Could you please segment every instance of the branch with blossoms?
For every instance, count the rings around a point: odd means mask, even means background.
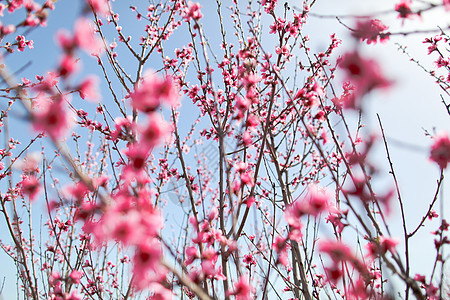
[[[1,92],[10,103],[0,116],[1,124],[13,124],[12,112],[23,115],[36,133],[24,147],[14,150],[21,143],[9,137],[10,131],[3,132],[8,147],[0,150],[1,178],[5,183],[0,202],[10,242],[1,241],[1,248],[16,264],[22,298],[70,299],[139,298],[259,299],[272,298],[319,299],[323,297],[375,299],[394,297],[388,286],[401,281],[404,298],[431,299],[445,298],[444,273],[448,223],[434,211],[441,200],[445,170],[450,160],[450,140],[446,132],[431,136],[430,158],[441,171],[435,190],[417,225],[410,224],[383,126],[378,118],[394,189],[378,193],[382,174],[370,158],[379,137],[363,132],[368,95],[393,86],[393,78],[385,77],[376,59],[366,57],[358,48],[337,56],[341,41],[334,33],[324,48],[314,51],[306,29],[317,1],[304,1],[302,8],[294,10],[273,0],[243,3],[237,1],[198,3],[176,0],[125,7],[120,3],[103,0],[86,0],[71,31],[59,31],[56,36],[60,57],[54,69],[18,84],[5,64],[0,70],[5,87]],[[42,25],[54,2],[12,1],[0,5],[1,11],[10,14],[25,10],[27,19],[17,25],[1,25],[1,48],[9,55],[32,50],[34,44],[16,31]],[[430,275],[412,274],[414,260],[409,244],[433,220],[440,217],[440,225],[432,232],[436,254]],[[380,19],[357,19],[352,38],[368,44],[387,43],[394,35],[419,32],[390,33]],[[443,29],[438,36],[426,39],[430,55],[437,55],[436,70],[428,72],[447,93],[448,57],[444,44],[449,40]],[[389,13],[398,13],[400,22],[431,10],[449,8],[447,1],[418,8],[405,0],[392,7]],[[401,210],[402,242],[393,235],[390,211],[398,204]],[[44,203],[46,219],[36,241],[36,203]],[[80,63],[98,65],[98,77],[82,70]],[[216,14],[204,11],[212,5]],[[208,26],[212,17],[218,27]]]

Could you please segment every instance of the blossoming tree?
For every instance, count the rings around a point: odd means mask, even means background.
[[[15,57],[25,51],[33,57],[34,43],[27,36],[39,33],[64,4],[56,1],[0,0],[2,61],[0,68],[3,104],[0,118],[5,145],[0,151],[1,166],[2,258],[12,260],[16,273],[18,299],[328,299],[411,299],[436,299],[449,297],[445,271],[448,224],[444,217],[442,187],[450,155],[450,140],[447,133],[430,133],[429,157],[440,171],[435,189],[418,221],[409,221],[381,118],[376,135],[363,132],[366,108],[364,98],[395,85],[395,79],[385,75],[376,58],[370,58],[359,48],[338,52],[342,42],[336,34],[331,35],[322,51],[311,50],[314,38],[304,31],[310,19],[327,17],[314,12],[317,1],[211,1],[202,3],[180,0],[149,1],[136,4],[105,0],[80,0],[81,8],[70,30],[58,30],[54,36],[59,58],[48,57],[47,68],[33,78]],[[386,12],[398,15],[397,23],[420,22],[419,16],[428,11],[449,9],[449,1],[436,2],[400,0],[385,12],[347,22],[337,18],[359,44],[387,43],[395,35],[421,34],[436,65],[427,67],[412,59],[431,75],[442,90],[443,109],[448,111],[450,73],[447,28],[393,32],[380,20]],[[417,258],[412,255],[410,243],[433,221],[439,221],[431,234],[434,240],[433,265],[423,273],[412,273]],[[377,143],[384,145],[389,174],[382,175],[369,157]],[[379,189],[377,179],[383,176],[390,178],[391,189]],[[391,218],[401,219],[398,236],[391,233]],[[15,281],[8,277],[2,289],[5,294]]]

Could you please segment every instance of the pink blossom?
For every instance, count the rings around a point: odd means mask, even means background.
[[[253,175],[251,171],[247,171],[247,172],[241,174],[240,177],[241,181],[243,185],[248,185],[246,186],[253,187],[254,185],[254,180]]]
[[[39,182],[37,178],[34,176],[27,176],[21,181],[21,185],[23,193],[29,196],[31,202],[32,201],[33,201],[39,193],[41,187]]]
[[[431,210],[428,215],[428,219],[431,220],[434,218],[436,218],[440,216],[433,210]]]
[[[30,15],[27,16],[24,22],[24,26],[27,26],[34,27],[40,24],[46,25],[45,24],[47,23],[44,21],[41,23],[39,19],[35,16],[30,14]]]
[[[73,56],[68,54],[64,54],[61,59],[58,70],[59,71],[59,75],[63,77],[68,77],[74,73],[79,69],[79,61]]]
[[[99,82],[99,78],[98,77],[94,75],[90,75],[89,77],[88,75],[80,85],[78,89],[81,98],[83,99],[87,99],[95,101],[100,99],[100,95],[98,89]]]
[[[308,214],[316,217],[323,212],[328,211],[331,207],[330,201],[332,198],[331,194],[326,190],[314,184],[308,186],[307,194],[303,199],[298,199],[289,206],[286,210],[285,217],[289,225],[290,225],[298,229],[300,222],[299,218],[304,215]]]
[[[215,276],[214,277],[215,280],[219,280],[222,281],[227,279],[227,277],[223,274],[222,270],[222,266],[219,266],[217,270],[217,272]]]
[[[245,125],[249,128],[247,129],[251,130],[255,128],[256,128],[259,123],[259,122],[258,118],[254,115],[252,114],[248,114],[247,119]]]
[[[289,262],[287,250],[288,250],[287,239],[284,238],[280,236],[276,236],[273,244],[272,245],[272,249],[273,249],[277,252],[278,256],[277,262],[282,264],[283,266],[287,266]]]
[[[343,275],[341,270],[339,269],[337,265],[335,265],[330,268],[325,268],[326,273],[327,275],[327,279],[332,282],[335,283],[339,280],[342,276]]]
[[[277,3],[277,0],[262,0],[262,1],[261,5],[265,6],[265,12],[268,13],[272,12],[274,9]]]
[[[115,202],[105,209],[101,219],[97,222],[91,222],[86,228],[86,232],[91,233],[101,242],[111,240],[115,240],[124,244],[137,246],[141,244],[143,240],[152,239],[157,236],[163,225],[163,221],[159,211],[154,207],[150,201],[151,197],[150,193],[140,189],[137,195],[130,195],[127,189],[128,181],[128,177],[124,180],[121,176],[121,180],[126,182],[117,193],[113,195]],[[88,214],[90,208],[88,207]]]
[[[79,47],[84,50],[89,54],[94,53],[92,54],[99,55],[103,49],[103,45],[99,37],[96,36],[95,33],[92,22],[85,18],[79,18],[76,22],[74,26],[74,43]]]
[[[204,275],[208,278],[213,278],[217,272],[215,266],[215,261],[211,260],[202,260],[201,265],[202,271]]]
[[[252,137],[251,133],[247,130],[247,132],[246,130],[242,136],[242,141],[245,146],[249,146],[251,145],[253,141],[252,142]]]
[[[309,194],[306,199],[308,208],[306,209],[306,213],[314,216],[318,216],[322,212],[330,210],[331,206],[330,201],[333,198],[331,193],[327,190],[315,184],[308,186],[308,192]]]
[[[54,271],[50,274],[49,279],[49,281],[50,285],[54,286],[58,284],[58,282],[62,279],[60,274],[58,273],[60,272]]]
[[[159,210],[153,207],[151,203],[141,203],[139,212],[140,214],[140,227],[141,225],[146,236],[154,237],[157,236],[159,232],[163,227],[164,221]],[[148,198],[143,200],[146,202],[149,201],[150,196],[144,193],[140,193],[139,197],[144,197]]]
[[[376,19],[369,20],[359,21],[357,23],[356,30],[352,33],[354,37],[362,41],[367,40],[367,45],[372,43],[376,44],[378,39],[383,42],[389,39],[390,33],[383,32],[389,28],[383,24],[380,20]]]
[[[111,227],[111,239],[118,241],[126,245],[134,244],[138,242],[145,234],[144,229],[139,225],[140,218],[139,213],[135,211],[131,211],[126,214],[121,213],[113,214],[109,214],[109,218],[108,223]]]
[[[200,10],[201,6],[198,2],[196,3],[192,3],[194,2],[190,1],[189,0],[188,5],[185,10],[185,14],[183,18],[187,21],[190,21],[192,18],[195,22],[196,21],[200,20],[203,16]]]
[[[246,162],[241,161],[236,163],[235,162],[234,167],[236,172],[243,173],[248,169],[248,163]]]
[[[161,300],[172,299],[174,295],[173,295],[172,291],[166,288],[162,285],[160,283],[154,282],[149,285],[149,289],[152,293],[152,295],[147,299],[152,300]]]
[[[388,87],[391,84],[382,74],[378,64],[374,60],[362,58],[358,52],[351,52],[346,54],[340,59],[339,63],[339,67],[345,70],[347,74],[347,78],[355,87],[355,91],[356,95],[360,97],[369,92],[375,89]],[[348,106],[351,108],[355,108],[356,107]]]
[[[411,0],[400,0],[400,2],[399,3],[395,5],[395,12],[396,10],[399,14],[399,18],[403,18],[404,19],[409,17],[412,13],[411,7],[410,7],[412,3],[411,4]]]
[[[33,126],[36,131],[44,131],[48,133],[51,137],[55,139],[62,138],[70,127],[71,123],[70,121],[68,112],[64,109],[64,99],[56,99],[50,100],[41,96],[37,101],[38,106],[32,113]]]
[[[73,270],[70,274],[70,278],[73,283],[78,284],[80,283],[80,280],[83,275],[83,273],[77,270]]]
[[[8,34],[10,34],[16,31],[16,26],[11,24],[3,26],[0,21],[0,36],[2,37]]]
[[[78,291],[77,290],[73,290],[70,294],[66,293],[66,296],[65,294],[64,299],[69,300],[81,300],[82,298],[78,293]]]
[[[248,197],[242,202],[247,205],[248,208],[250,208],[253,204],[254,203],[256,202],[255,198],[253,196],[249,197]]]
[[[335,213],[330,213],[326,219],[328,224],[329,221],[332,225],[333,225],[336,230],[337,233],[342,233],[343,229],[349,224],[344,224],[342,221],[343,216],[341,213],[337,212]],[[344,214],[345,215],[347,212],[344,213]]]
[[[373,241],[367,244],[366,247],[369,252],[373,259],[374,258],[378,257],[379,255],[383,255],[387,252],[390,251],[388,252],[394,253],[395,249],[395,247],[399,242],[398,240],[393,238],[382,236],[379,238],[379,242]]]
[[[448,162],[450,162],[450,140],[447,133],[443,132],[441,132],[441,133],[433,137],[434,142],[432,146],[431,145],[430,159],[438,164],[441,169],[446,169]]]
[[[250,100],[246,98],[241,97],[237,97],[236,103],[236,107],[240,110],[242,111],[246,111],[251,104]]]
[[[136,129],[136,123],[132,122],[132,120],[131,116],[129,116],[126,118],[117,117],[114,121],[115,125],[115,129],[111,133],[111,138],[116,141],[119,137],[123,136],[122,134],[123,130],[125,133],[129,133]]]
[[[129,146],[129,147],[122,151],[128,158],[130,161],[129,165],[133,167],[136,170],[140,170],[144,168],[147,164],[147,159],[149,155],[149,149],[141,146],[139,144],[135,143]]]
[[[285,212],[285,218],[288,224],[294,229],[298,231],[300,231],[302,227],[302,224],[300,218],[304,215],[304,211],[302,206],[301,201],[296,201],[288,207]]]
[[[415,280],[419,282],[424,283],[426,282],[426,278],[425,276],[420,274],[416,274],[414,277],[414,281]]]
[[[37,91],[48,92],[52,92],[53,88],[54,87],[59,83],[58,79],[59,75],[55,72],[48,72],[47,76],[42,76],[36,75],[36,79],[40,82],[33,88]],[[40,102],[39,98],[37,102]]]
[[[187,247],[185,251],[186,255],[186,262],[185,260],[186,265],[189,265],[193,263],[196,259],[200,257],[199,251],[198,251],[197,247],[193,246],[189,246],[191,247]]]
[[[399,240],[394,238],[383,236],[381,236],[380,239],[380,251],[384,253],[385,253],[388,251],[392,253],[394,253],[396,245],[399,243]]]
[[[234,290],[231,292],[227,291],[228,296],[235,296],[235,300],[250,300],[251,298],[251,287],[246,276],[241,276],[234,286]]]
[[[251,253],[244,255],[244,257],[243,262],[249,266],[251,265],[255,265],[256,263],[256,261],[254,259],[252,254]]]
[[[431,282],[430,284],[425,284],[426,289],[426,293],[427,299],[432,300],[442,299],[442,297],[438,297],[439,288],[434,286]]]
[[[178,92],[172,78],[169,76],[162,78],[150,71],[145,73],[145,74],[141,82],[136,85],[134,91],[130,94],[132,105],[135,108],[146,113],[149,113],[154,111],[163,103],[174,106],[178,105]]]
[[[16,38],[17,43],[18,51],[23,52],[25,50],[26,46],[29,46],[30,49],[33,49],[33,41],[29,41],[24,39],[26,38],[22,35],[18,35]]]
[[[353,255],[351,249],[346,245],[339,241],[325,240],[320,243],[319,248],[320,251],[328,254],[335,264],[337,264],[342,261],[347,261],[352,259]]]
[[[86,196],[89,192],[90,190],[91,189],[82,182],[76,182],[68,186],[65,190],[65,194],[67,194],[67,198],[68,198],[72,197],[74,201],[78,203],[82,203]]]
[[[60,46],[67,52],[73,51],[74,43],[70,33],[66,30],[64,29],[62,29],[58,31],[56,35],[56,38]]]
[[[92,203],[88,202],[83,202],[78,208],[75,213],[74,219],[77,220],[87,221],[93,214],[98,207],[98,206]]]
[[[219,213],[218,209],[216,208],[218,207],[213,207],[210,212],[208,216],[208,220],[210,221],[214,220],[218,217]]]
[[[151,287],[153,283],[158,282],[165,280],[167,274],[167,270],[161,263],[162,254],[162,250],[161,245],[159,241],[155,239],[144,241],[140,243],[142,244],[137,245],[135,254],[133,260],[133,271],[135,280],[134,284],[138,290],[142,290]]]
[[[104,15],[108,14],[109,10],[108,4],[108,0],[87,0],[87,1],[92,7],[95,12],[100,14]]]
[[[450,8],[450,0],[443,0],[443,5],[445,6],[446,10],[449,10]]]
[[[149,240],[144,240],[138,245],[133,259],[134,265],[133,271],[136,276],[146,277],[146,273],[150,270],[154,271],[158,269],[159,264],[162,257],[162,251],[160,243],[155,239],[151,239]]]
[[[139,131],[141,139],[140,144],[147,149],[152,149],[156,146],[166,137],[170,130],[169,125],[164,121],[156,114],[152,114],[149,118],[148,122],[146,125],[139,127]]]

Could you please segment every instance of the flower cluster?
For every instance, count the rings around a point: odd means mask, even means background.
[[[436,163],[437,163],[440,168],[442,169],[446,169],[448,164],[450,161],[450,140],[448,136],[445,132],[441,132],[441,133],[433,137],[434,142],[432,146],[431,145],[430,159]]]
[[[388,40],[390,33],[385,31],[390,27],[385,26],[380,20],[376,19],[369,19],[371,20],[358,21],[356,28],[352,33],[354,37],[363,41],[367,40],[367,45],[372,43],[376,44],[378,40],[384,42]]]

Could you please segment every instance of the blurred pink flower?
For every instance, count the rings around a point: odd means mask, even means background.
[[[151,71],[147,71],[143,77],[142,81],[137,84],[134,91],[130,94],[132,105],[134,108],[146,113],[149,113],[154,111],[163,103],[174,106],[178,105],[178,99],[179,97],[177,89],[171,76],[167,76],[163,78],[155,74]]]
[[[320,243],[319,248],[320,251],[328,254],[335,264],[337,264],[342,261],[346,261],[354,259],[353,258],[352,250],[346,245],[339,241],[327,240],[325,240]]]
[[[192,246],[188,247],[187,247],[185,251],[186,257],[185,264],[188,265],[192,264],[196,259],[200,257],[200,254],[197,248],[198,247]]]
[[[95,12],[100,14],[105,15],[109,12],[108,1],[109,0],[87,0],[87,2],[91,5]]]
[[[54,99],[49,99],[43,96],[38,96],[37,102],[37,106],[32,113],[33,126],[36,131],[43,131],[48,133],[52,138],[57,139],[62,138],[70,127],[71,123],[68,113],[64,107],[65,100],[61,97]]]
[[[194,3],[191,0],[190,2],[189,0],[188,5],[185,10],[185,14],[183,18],[187,21],[191,20],[192,19],[196,21],[200,20],[203,16],[203,15],[200,10],[201,9],[201,5],[198,2]]]
[[[300,229],[300,217],[304,215],[311,215],[316,217],[323,212],[333,210],[330,201],[333,198],[331,193],[325,189],[315,184],[310,184],[307,189],[307,195],[301,199],[298,199],[294,202],[287,208],[285,213],[285,217],[289,225],[294,226],[292,227]]]
[[[381,72],[379,65],[374,60],[362,58],[357,51],[353,51],[345,54],[339,61],[339,67],[347,72],[347,80],[351,82],[355,89],[355,97],[361,97],[365,94],[375,89],[389,87],[392,83],[385,78]],[[357,103],[353,100],[354,103],[344,103],[344,106],[351,108],[357,108]]]
[[[362,41],[367,40],[367,45],[372,43],[377,44],[378,39],[383,42],[389,39],[390,32],[385,32],[389,27],[384,25],[380,20],[376,19],[369,19],[371,20],[358,21],[356,27],[355,31],[352,32],[352,35],[356,38]]]
[[[251,287],[246,276],[241,276],[234,286],[234,291],[232,292],[227,292],[228,296],[235,296],[235,300],[250,300],[251,298],[250,294],[251,292]]]
[[[25,194],[29,196],[30,201],[33,201],[39,193],[41,187],[39,182],[37,178],[34,176],[26,176],[21,182],[22,192]]]
[[[147,149],[152,149],[156,146],[169,134],[170,130],[169,125],[156,114],[152,114],[149,119],[147,124],[139,128],[140,138],[141,136],[140,144]]]
[[[380,239],[380,250],[382,253],[386,253],[388,251],[392,253],[396,250],[395,249],[396,246],[399,242],[399,240],[394,238],[383,236],[381,236]]]
[[[411,15],[413,14],[410,6],[412,5],[411,0],[400,0],[400,2],[399,3],[395,5],[395,12],[396,10],[399,14],[399,18],[403,18],[403,19],[407,18]]]
[[[443,0],[443,4],[448,11],[450,8],[450,0]]]
[[[72,75],[80,68],[80,64],[78,60],[72,55],[68,54],[64,54],[60,60],[58,71],[60,76],[64,77],[68,77]]]
[[[70,279],[73,283],[77,284],[81,283],[80,282],[81,277],[82,279],[83,273],[77,270],[73,270],[70,274]]]
[[[437,135],[433,137],[434,142],[432,146],[431,145],[430,159],[438,164],[441,169],[446,169],[448,162],[450,162],[450,140],[447,133],[443,132],[442,132]]]
[[[94,26],[92,22],[85,18],[79,18],[76,22],[74,26],[74,43],[89,54],[93,54],[98,55],[102,52],[103,48],[103,44],[100,38],[95,35]]]
[[[98,91],[99,81],[100,81],[98,77],[94,75],[88,75],[80,85],[78,89],[81,98],[84,99],[93,100],[91,101],[99,100],[100,98],[99,89]]]
[[[173,295],[172,291],[166,288],[162,285],[159,283],[155,282],[150,284],[149,288],[153,294],[147,299],[152,300],[160,300],[173,299]]]
[[[136,248],[136,251],[133,259],[134,265],[133,271],[136,276],[144,278],[146,277],[146,273],[150,270],[154,271],[158,269],[159,264],[162,257],[162,251],[160,243],[155,239],[143,240]]]

